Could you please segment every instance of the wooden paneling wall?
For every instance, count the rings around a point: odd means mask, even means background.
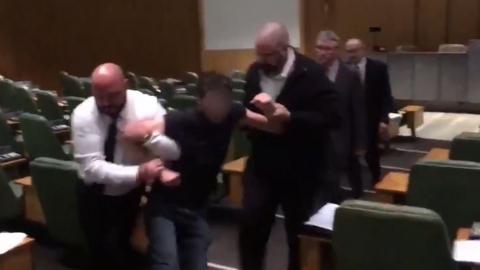
[[[372,44],[372,35],[367,31],[370,26],[382,26],[382,33],[378,35],[378,43],[390,50],[401,44],[414,44],[422,50],[437,50],[439,44],[446,43],[465,43],[472,38],[480,38],[480,0],[474,0],[354,0],[301,0],[304,7],[303,26],[303,38],[307,52],[311,53],[317,33],[323,29],[333,29],[343,38],[355,36],[364,39],[368,44]]]
[[[236,50],[205,50],[203,53],[203,60],[202,71],[214,71],[222,73],[227,75],[231,73],[232,70],[238,69],[246,71],[251,63],[255,60],[255,53],[253,49],[240,49]]]
[[[16,80],[32,80],[43,88],[58,89],[58,70],[64,70],[76,75],[87,76],[97,64],[108,61],[113,61],[136,73],[158,77],[179,76],[186,70],[199,71],[201,66],[201,42],[202,38],[198,2],[190,0],[101,0],[45,0],[41,1],[27,0],[0,0],[0,17],[3,21],[0,25],[0,73]]]

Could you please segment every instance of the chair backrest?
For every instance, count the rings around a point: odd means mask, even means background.
[[[440,46],[439,44],[438,52],[441,53],[465,53],[468,51],[468,47],[462,44],[441,44]]]
[[[69,111],[72,112],[73,112],[73,110],[85,100],[85,98],[79,97],[78,97],[67,96],[63,98],[66,100],[68,107]]]
[[[239,79],[233,79],[232,82],[233,89],[239,89],[243,90],[245,88],[246,82],[245,80]]]
[[[333,235],[333,246],[338,270],[357,270],[361,269],[376,270],[455,270],[456,266],[452,258],[446,229],[440,217],[431,210],[419,208],[361,201],[346,201],[336,210]]]
[[[184,110],[186,109],[195,107],[197,104],[197,98],[193,96],[187,95],[175,95],[168,103],[168,105],[172,108],[179,110]]]
[[[236,79],[241,80],[245,80],[246,75],[245,74],[243,71],[236,69],[238,70],[233,70],[230,76],[231,78],[231,79],[235,80]]]
[[[51,121],[58,120],[64,120],[64,114],[62,110],[58,104],[57,97],[52,93],[48,91],[38,90],[37,89],[34,93],[37,98],[37,105],[40,112],[46,119]]]
[[[408,205],[422,207],[430,209],[438,213],[442,218],[447,226],[451,239],[455,239],[456,233],[459,228],[466,227],[471,227],[473,222],[480,220],[480,164],[466,161],[453,161],[422,161],[414,165],[410,173],[410,177],[408,191],[406,201]]]
[[[168,101],[172,99],[172,98],[175,94],[175,87],[172,83],[165,80],[161,80],[163,81],[159,81],[159,85],[160,93],[159,97],[167,100]]]
[[[40,157],[48,157],[63,160],[69,160],[71,159],[64,151],[59,141],[53,132],[47,121],[43,116],[25,113],[19,117],[21,130],[22,130],[23,138],[27,153],[31,160]]]
[[[155,94],[158,92],[160,92],[158,84],[158,82],[153,78],[145,76],[139,76],[138,78],[139,84],[139,88],[143,89],[147,89],[151,91]]]
[[[15,104],[17,101],[15,98],[13,86],[13,82],[10,80],[6,79],[2,79],[1,81],[0,79],[0,108],[1,108],[5,111],[12,111],[16,108]]]
[[[128,80],[129,84],[129,88],[132,89],[138,89],[139,87],[139,81],[135,73],[131,72],[126,72],[126,75],[125,75]]]
[[[199,75],[197,73],[193,72],[186,72],[185,74],[185,78],[184,80],[185,84],[193,84],[197,85],[199,81]]]
[[[13,129],[12,131],[9,125],[8,125],[6,117],[1,112],[0,114],[0,146],[9,146],[13,149],[12,150],[23,155],[24,153],[22,146],[15,140],[15,135]]]
[[[10,220],[15,219],[21,216],[22,211],[23,207],[22,200],[23,193],[21,187],[20,187],[12,182],[0,167],[0,221],[6,221]]]
[[[89,96],[87,91],[86,91],[84,86],[81,81],[81,80],[76,77],[71,75],[64,71],[60,71],[60,79],[63,89],[63,96],[72,96],[81,97],[85,98]]]
[[[17,104],[19,107],[15,110],[27,113],[37,114],[40,112],[39,111],[33,97],[33,93],[25,88],[24,86],[14,84],[14,88],[15,98],[16,98],[18,103]]]
[[[243,157],[248,156],[251,154],[251,144],[247,137],[245,133],[237,130],[236,132],[235,130],[232,136],[233,144],[233,158],[236,159]]]
[[[30,163],[30,167],[33,185],[37,193],[47,224],[48,231],[54,239],[64,244],[75,247],[86,247],[86,243],[84,233],[80,224],[78,202],[78,189],[81,184],[81,180],[78,175],[78,168],[77,164],[71,161],[65,161],[48,158],[38,158]]]
[[[246,95],[244,90],[242,89],[233,89],[232,95],[233,93],[233,99],[236,101],[243,103],[244,99],[245,99],[245,95]]]
[[[449,158],[453,160],[460,160],[480,162],[480,133],[468,132],[464,132],[454,138],[451,145],[450,154]]]

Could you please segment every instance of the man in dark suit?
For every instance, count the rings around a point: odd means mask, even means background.
[[[389,113],[393,111],[393,100],[390,83],[388,68],[386,64],[380,61],[374,60],[366,57],[366,50],[362,41],[358,39],[351,39],[346,42],[345,47],[348,61],[359,74],[365,89],[367,112],[367,122],[368,138],[366,159],[372,175],[372,183],[375,184],[380,180],[380,154],[378,146],[380,139],[387,140],[389,136],[388,131]]]
[[[257,60],[249,68],[246,78],[246,104],[250,109],[258,111],[258,106],[253,107],[250,101],[260,94],[271,97],[275,102],[275,110],[260,110],[270,119],[280,119],[284,124],[283,134],[272,134],[256,129],[250,131],[249,136],[252,143],[252,152],[247,163],[244,183],[243,214],[239,240],[242,269],[249,270],[262,270],[266,246],[278,206],[282,206],[284,214],[289,248],[289,270],[300,270],[298,236],[303,224],[313,211],[313,201],[316,197],[323,203],[329,201],[332,191],[324,176],[329,169],[330,161],[326,149],[330,144],[330,130],[340,123],[338,111],[338,95],[318,64],[295,51],[289,44],[289,36],[285,27],[278,23],[267,23],[257,35],[255,46]],[[321,194],[316,193],[320,189]]]
[[[366,140],[366,119],[364,91],[358,74],[345,65],[340,58],[339,46],[340,38],[332,31],[321,31],[317,38],[315,50],[316,61],[325,68],[326,76],[335,84],[335,88],[340,96],[340,111],[343,121],[340,129],[332,131],[332,139],[336,157],[333,175],[337,182],[346,176],[350,183],[352,190],[352,194],[354,198],[360,198],[363,193],[363,189],[361,181],[361,167],[359,158],[365,154]]]

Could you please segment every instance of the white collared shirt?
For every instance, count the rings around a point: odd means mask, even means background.
[[[123,141],[117,137],[114,153],[114,163],[105,161],[104,146],[109,127],[113,120],[108,116],[99,112],[93,97],[89,97],[75,109],[72,115],[72,128],[75,160],[80,164],[80,175],[87,184],[99,183],[105,185],[104,194],[112,196],[123,195],[137,187],[137,177],[140,164],[150,160],[156,156],[167,160],[176,159],[180,155],[178,147],[174,141],[162,135],[156,136],[145,144],[146,148]],[[162,120],[166,110],[158,102],[156,98],[137,91],[127,90],[126,103],[117,120],[117,128],[120,132],[122,126],[131,121],[154,119]]]
[[[328,69],[327,74],[327,76],[331,82],[335,83],[337,76],[340,64],[338,59],[334,61]]]
[[[365,57],[363,57],[357,65],[357,66],[359,70],[362,82],[363,83],[365,83],[366,74],[366,70],[367,58]]]
[[[268,76],[262,71],[260,71],[260,83],[261,91],[270,95],[274,101],[277,98],[284,86],[289,75],[293,69],[294,61],[295,63],[295,53],[292,48],[288,48],[287,60],[283,68],[281,73],[273,76]]]

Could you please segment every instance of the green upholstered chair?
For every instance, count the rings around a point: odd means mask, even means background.
[[[246,82],[245,80],[237,79],[233,79],[232,81],[232,85],[234,89],[239,89],[243,90],[245,88]]]
[[[24,151],[21,145],[16,141],[14,132],[9,126],[7,122],[7,120],[3,113],[0,113],[0,146],[10,146],[12,150],[23,155]]]
[[[235,101],[239,101],[239,102],[243,103],[244,99],[245,99],[245,95],[246,95],[244,90],[240,89],[233,89],[232,94],[233,94],[233,98]]]
[[[135,73],[131,72],[126,72],[126,74],[125,75],[128,80],[129,84],[129,88],[132,89],[138,89],[140,84],[139,85],[139,81]]]
[[[73,96],[87,98],[89,95],[88,91],[85,88],[85,86],[80,79],[76,77],[71,75],[64,71],[60,71],[60,80],[63,90],[63,96]]]
[[[153,78],[145,76],[140,76],[138,77],[139,83],[139,88],[142,89],[147,89],[154,93],[155,95],[159,95],[160,91],[160,89],[158,85],[158,82]]]
[[[87,97],[91,96],[92,86],[91,78],[89,77],[81,77],[77,79],[79,79],[83,88],[86,93],[85,92],[86,97]]]
[[[245,80],[246,75],[243,71],[236,69],[238,70],[233,70],[230,76],[232,80]]]
[[[410,173],[410,177],[408,191],[406,198],[407,205],[422,207],[430,209],[438,213],[446,223],[451,239],[455,239],[457,230],[462,227],[471,227],[473,222],[480,221],[480,164],[466,161],[422,161],[414,165]]]
[[[197,104],[197,98],[193,96],[187,95],[175,95],[168,103],[169,106],[174,109],[179,110],[184,110],[186,109],[195,107]]]
[[[451,270],[457,269],[451,255],[450,244],[445,226],[440,216],[433,211],[421,208],[402,206],[361,201],[346,201],[336,210],[333,235],[333,247],[337,265],[336,270],[358,270],[362,269],[377,270]]]
[[[159,85],[160,93],[159,98],[162,98],[168,101],[172,99],[175,94],[175,85],[170,82],[163,80],[161,81],[159,81]]]
[[[19,117],[25,148],[30,159],[34,159],[40,157],[48,157],[63,160],[71,160],[72,158],[71,154],[66,154],[60,142],[54,134],[47,120],[43,116],[25,113]]]
[[[464,132],[454,138],[451,145],[450,154],[450,159],[455,160],[462,160],[480,162],[480,133],[468,132]]]
[[[34,100],[33,93],[29,90],[22,86],[14,84],[14,91],[15,97],[17,101],[16,104],[17,108],[15,108],[15,111],[19,111],[27,113],[37,114],[40,112],[39,111],[36,104]]]
[[[198,85],[199,79],[199,75],[197,73],[193,72],[186,72],[185,75],[184,83],[187,85],[190,84]]]
[[[58,104],[57,97],[52,93],[48,91],[39,90],[35,90],[34,93],[37,98],[37,106],[42,116],[43,116],[49,121],[59,121],[63,120],[66,124],[63,111]]]
[[[78,97],[67,96],[63,98],[66,100],[68,107],[69,111],[72,112],[73,112],[74,109],[84,101],[85,101],[85,98],[79,97]]]
[[[21,217],[24,208],[23,203],[22,197],[23,195],[22,188],[9,179],[5,172],[0,167],[0,222],[14,220]]]
[[[251,145],[245,133],[245,132],[238,130],[233,133],[232,137],[233,145],[233,158],[236,159],[247,156],[249,156],[251,152]]]
[[[186,92],[188,95],[197,96],[198,96],[198,85],[196,84],[189,84],[185,85]]]
[[[69,247],[75,247],[87,251],[86,239],[82,228],[80,224],[78,206],[78,189],[82,181],[79,177],[78,172],[78,165],[74,162],[41,157],[36,159],[30,163],[30,167],[33,186],[37,192],[39,201],[42,208],[50,235],[57,241]]]
[[[8,112],[12,112],[16,108],[15,104],[17,101],[15,97],[13,86],[13,82],[10,80],[6,79],[2,79],[1,81],[0,79],[0,107],[3,111]]]

